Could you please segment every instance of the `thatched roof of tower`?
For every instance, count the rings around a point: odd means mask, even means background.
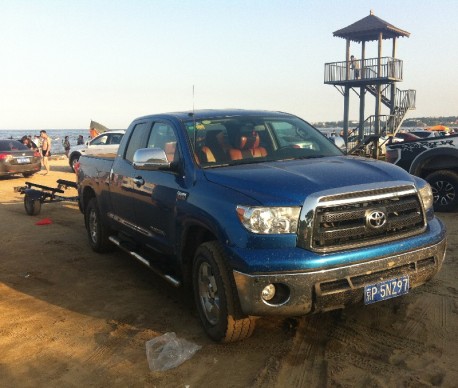
[[[358,42],[378,40],[380,31],[383,33],[383,39],[390,39],[394,37],[409,37],[410,33],[399,28],[398,28],[374,15],[371,10],[370,15],[342,29],[338,30],[333,33],[333,36],[340,37],[346,39],[350,39],[351,41]]]

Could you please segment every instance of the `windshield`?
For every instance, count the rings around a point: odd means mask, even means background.
[[[184,123],[198,163],[205,168],[226,165],[254,163],[265,161],[277,161],[342,155],[341,151],[321,133],[309,124],[296,117],[273,117],[233,116],[228,118],[210,118],[203,120],[191,120]]]

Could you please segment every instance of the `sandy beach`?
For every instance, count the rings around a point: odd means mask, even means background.
[[[65,158],[51,160],[51,172],[46,176],[37,174],[30,178],[0,178],[0,232],[2,236],[0,267],[0,381],[4,387],[107,387],[362,387],[456,387],[458,379],[458,304],[457,213],[438,215],[447,224],[449,240],[446,260],[441,271],[433,281],[412,291],[406,296],[367,306],[353,306],[345,310],[298,318],[265,318],[259,320],[253,337],[243,342],[226,345],[215,344],[204,335],[189,295],[172,287],[119,251],[104,255],[93,253],[89,246],[81,215],[75,202],[44,203],[39,216],[28,216],[24,210],[23,196],[12,189],[28,181],[56,187],[56,179],[76,180]],[[145,342],[167,332],[172,332],[202,347],[192,358],[176,368],[163,372],[150,372],[145,353]],[[75,196],[77,191],[69,188],[64,195]],[[46,225],[36,225],[43,218],[52,222]]]

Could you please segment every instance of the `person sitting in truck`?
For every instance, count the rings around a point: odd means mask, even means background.
[[[267,153],[265,148],[260,146],[260,140],[259,133],[253,130],[249,132],[244,132],[240,134],[235,147],[229,150],[230,160],[238,160],[248,158],[266,157]]]

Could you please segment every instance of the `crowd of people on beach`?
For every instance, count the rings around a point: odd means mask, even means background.
[[[51,147],[52,141],[45,130],[41,130],[39,136],[37,135],[32,139],[32,135],[25,135],[21,138],[21,142],[30,149],[38,152],[41,156],[42,160],[42,164],[45,169],[44,175],[50,172],[49,162],[49,158],[51,155]],[[68,158],[71,146],[69,139],[69,136],[65,136],[64,140],[62,142],[65,152],[65,154]]]
[[[52,141],[45,130],[41,130],[40,135],[36,135],[33,137],[30,135],[24,135],[20,140],[21,144],[22,143],[30,149],[38,152],[42,159],[42,165],[46,171],[42,174],[45,175],[50,172],[49,162],[49,158],[51,155],[51,151]],[[62,145],[66,156],[68,158],[70,153],[71,145],[69,138],[69,136],[65,136],[62,141]],[[83,135],[79,135],[77,139],[76,145],[83,145],[85,142]]]
[[[47,134],[46,130],[40,130],[40,136],[36,135],[33,141],[31,135],[25,135],[21,138],[21,142],[30,149],[39,152],[41,156],[42,164],[45,169],[44,176],[50,172],[49,159],[51,155],[51,139]],[[68,142],[68,150],[70,150],[70,145]],[[68,136],[65,137],[68,139]]]

